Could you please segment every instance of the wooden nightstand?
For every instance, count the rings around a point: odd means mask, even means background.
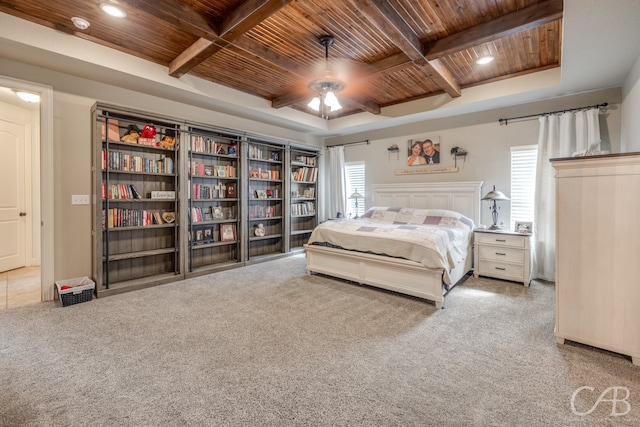
[[[481,275],[508,280],[522,282],[525,287],[529,287],[531,274],[531,261],[530,242],[531,234],[506,231],[480,230],[474,230],[474,277]]]

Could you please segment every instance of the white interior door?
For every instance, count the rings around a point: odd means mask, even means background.
[[[0,272],[26,266],[25,234],[26,230],[25,193],[25,138],[26,130],[24,126],[0,119]]]

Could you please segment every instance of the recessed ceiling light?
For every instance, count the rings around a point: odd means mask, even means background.
[[[40,101],[40,95],[38,94],[22,91],[14,90],[14,91],[19,98],[27,102],[32,103],[36,103]]]
[[[83,18],[79,17],[72,17],[71,20],[73,22],[74,26],[82,30],[86,30],[90,25],[89,21]]]
[[[103,11],[111,16],[119,18],[123,18],[127,16],[126,12],[120,7],[114,4],[110,3],[103,3],[99,5],[101,6],[100,7]]]
[[[480,65],[488,64],[488,63],[492,62],[495,58],[492,56],[485,56],[476,60],[476,63]]]

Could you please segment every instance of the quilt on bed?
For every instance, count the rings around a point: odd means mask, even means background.
[[[334,220],[325,222],[316,227],[310,237],[308,244],[327,244],[345,249],[402,258],[418,262],[428,268],[443,269],[443,281],[447,284],[452,284],[448,273],[459,264],[464,264],[469,252],[474,224],[472,220],[454,211],[435,209],[422,209],[383,207],[375,207],[370,209],[360,218],[353,220]]]

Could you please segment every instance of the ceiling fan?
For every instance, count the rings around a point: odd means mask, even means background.
[[[338,100],[336,94],[343,90],[346,86],[345,82],[340,79],[337,75],[336,70],[332,70],[329,63],[329,47],[333,45],[335,41],[334,37],[326,35],[319,37],[318,41],[325,49],[325,54],[324,71],[321,77],[310,82],[308,86],[309,90],[317,95],[309,102],[308,107],[316,111],[320,112],[322,118],[328,119],[329,113],[342,109],[342,106]]]

